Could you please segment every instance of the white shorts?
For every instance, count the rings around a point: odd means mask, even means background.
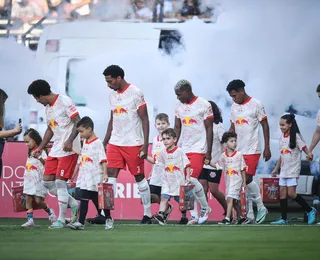
[[[226,194],[226,198],[232,198],[238,200],[240,199],[240,193],[242,185],[242,180],[239,181],[233,182],[232,182],[227,185]]]
[[[279,186],[291,187],[299,185],[298,184],[298,178],[279,178]]]

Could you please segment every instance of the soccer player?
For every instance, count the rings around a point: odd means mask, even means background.
[[[242,224],[245,218],[241,217],[241,209],[239,204],[241,187],[245,187],[246,173],[247,166],[246,165],[242,153],[236,150],[237,142],[237,134],[233,132],[225,132],[222,137],[222,141],[226,146],[226,152],[222,153],[217,163],[210,163],[211,166],[222,170],[225,174],[226,190],[227,206],[227,210],[225,218],[217,224],[231,224],[231,220],[232,208],[236,209],[238,220],[238,224]]]
[[[223,208],[224,210],[224,216],[227,211],[227,205],[224,194],[219,190],[219,186],[222,174],[222,170],[212,168],[210,165],[204,165],[202,171],[199,177],[199,181],[202,185],[204,189],[206,196],[209,189],[211,193]],[[208,101],[211,105],[214,117],[213,130],[213,138],[211,160],[213,162],[217,162],[222,152],[222,137],[225,132],[222,122],[223,122],[220,109],[213,101]]]
[[[79,182],[78,184],[80,188],[79,195],[81,201],[80,206],[80,211],[79,220],[76,222],[68,225],[71,229],[78,230],[83,230],[88,209],[88,201],[91,200],[99,213],[98,198],[98,183],[102,181],[102,175],[104,180],[107,180],[107,160],[104,147],[100,139],[95,135],[94,128],[94,124],[91,118],[84,116],[77,124],[77,128],[81,136],[84,140],[80,156],[77,162],[80,164],[78,176]],[[103,210],[106,218],[105,225],[105,229],[109,229],[113,228],[113,221],[110,216],[110,210]]]
[[[261,153],[260,137],[259,130],[259,122],[261,125],[263,130],[264,142],[263,158],[267,161],[271,158],[271,153],[269,143],[269,127],[264,107],[261,102],[256,99],[249,96],[248,95],[245,90],[245,83],[241,80],[233,80],[228,85],[226,89],[234,102],[231,107],[231,122],[230,131],[237,133],[238,139],[238,143],[237,150],[243,154],[247,167],[246,182],[249,199],[253,199],[257,206],[258,210],[256,221],[259,224],[263,222],[267,214],[267,210],[262,201],[259,187],[256,182],[253,181],[253,177],[256,173],[257,167]],[[245,223],[249,223],[251,218],[250,215],[253,216],[253,211],[248,211],[248,219]]]
[[[116,65],[111,65],[104,70],[103,74],[109,88],[113,90],[110,94],[109,98],[111,113],[106,135],[103,142],[105,146],[108,144],[107,149],[108,167],[107,165],[108,182],[112,184],[116,195],[116,180],[120,170],[127,165],[130,172],[135,178],[138,186],[144,209],[144,216],[139,224],[151,224],[151,210],[150,189],[144,174],[144,160],[147,156],[149,137],[149,122],[147,108],[144,96],[140,89],[133,85],[126,82],[124,78],[125,74],[122,68]]]
[[[204,191],[202,186],[198,180],[203,167],[204,159],[211,161],[211,157],[213,136],[213,132],[212,128],[213,124],[213,114],[210,103],[202,98],[194,95],[192,91],[191,83],[186,80],[179,80],[174,88],[178,101],[175,108],[175,129],[177,136],[178,144],[186,154],[191,164],[192,172],[191,180],[192,184],[195,184],[195,196],[201,206],[200,219],[198,216],[197,203],[195,203],[195,208],[191,212],[191,219],[187,224],[192,225],[197,223],[201,224],[207,221],[208,217],[211,212],[211,209],[208,205]]]
[[[67,96],[53,93],[49,84],[44,80],[39,79],[31,83],[28,89],[28,94],[32,95],[37,102],[45,106],[47,121],[48,126],[41,143],[33,152],[33,156],[39,157],[42,151],[53,137],[54,142],[46,161],[43,179],[43,184],[50,192],[58,197],[59,209],[59,215],[58,220],[51,225],[50,228],[64,228],[67,206],[70,205],[72,213],[71,222],[76,221],[78,213],[78,204],[76,200],[68,194],[66,182],[72,175],[77,162],[78,156],[74,151],[80,151],[80,140],[76,126],[80,118],[79,114],[73,101]]]

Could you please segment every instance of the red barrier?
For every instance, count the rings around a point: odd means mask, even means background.
[[[3,170],[2,177],[0,181],[0,217],[17,218],[22,218],[26,217],[26,212],[17,213],[13,212],[13,206],[11,190],[12,186],[23,185],[23,180],[24,168],[27,155],[27,148],[25,144],[20,142],[6,143],[3,155]],[[112,213],[112,216],[116,219],[141,219],[143,214],[143,210],[137,186],[133,177],[128,171],[122,171],[120,173],[117,182],[117,195],[115,201],[115,209]],[[214,198],[209,195],[209,204],[212,209],[212,213],[209,218],[209,220],[219,220],[223,218],[223,211],[221,207]],[[49,206],[53,208],[57,214],[59,213],[57,199],[49,193],[46,200]],[[172,202],[174,209],[169,219],[176,220],[180,219],[179,205],[173,201]],[[90,204],[88,217],[93,217],[97,214],[94,206]],[[47,215],[43,210],[37,210],[34,214],[36,218],[39,217],[46,217]],[[149,176],[151,165],[146,162],[145,165],[146,176]],[[152,205],[152,212],[155,213],[158,211],[158,205]],[[223,191],[225,187],[223,177],[219,188]]]

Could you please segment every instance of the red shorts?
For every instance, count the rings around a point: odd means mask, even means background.
[[[70,179],[72,176],[74,172],[75,167],[77,163],[78,158],[78,154],[74,154],[72,155],[61,157],[54,157],[48,156],[45,164],[45,168],[44,175],[55,175],[58,177],[66,179]]]
[[[248,168],[246,173],[254,176],[256,173],[257,166],[260,158],[260,154],[252,154],[248,155],[243,155],[245,162]]]
[[[138,155],[140,150],[142,146],[118,146],[110,144],[108,144],[107,149],[107,156],[108,162],[107,167],[110,168],[124,169],[127,164],[129,170],[132,175],[138,175],[144,173],[144,160],[139,157]]]
[[[190,162],[192,170],[193,170],[192,175],[192,177],[197,178],[199,177],[202,171],[203,167],[205,154],[195,153],[186,153],[187,156]]]

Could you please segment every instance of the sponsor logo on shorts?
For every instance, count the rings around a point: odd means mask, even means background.
[[[211,178],[215,178],[216,177],[216,173],[214,172],[210,172],[210,174],[209,174]]]

